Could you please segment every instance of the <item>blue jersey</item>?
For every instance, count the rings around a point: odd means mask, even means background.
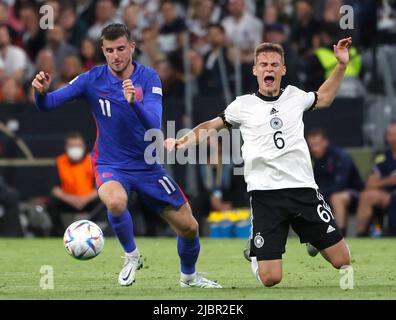
[[[135,69],[130,78],[135,88],[135,100],[132,106],[127,102],[123,94],[122,81],[113,75],[107,65],[96,67],[78,76],[66,86],[53,92],[42,95],[35,94],[37,108],[46,111],[52,110],[66,102],[78,98],[83,98],[89,103],[97,125],[97,137],[92,153],[92,164],[97,188],[109,181],[118,181],[128,193],[132,190],[136,191],[139,196],[153,211],[159,214],[170,205],[177,209],[188,201],[179,187],[159,164],[147,164],[144,158],[145,149],[152,141],[144,141],[144,135],[148,129],[161,129],[162,107],[162,89],[160,80],[156,72],[152,69],[133,62]]]
[[[114,76],[106,65],[95,67],[77,77],[66,86],[53,92],[42,95],[36,94],[36,105],[40,110],[48,111],[76,98],[83,98],[89,103],[97,125],[97,137],[92,153],[92,164],[94,169],[100,165],[105,165],[120,169],[144,169],[154,166],[146,164],[144,160],[144,151],[151,141],[144,141],[144,136],[146,131],[153,128],[160,129],[162,114],[162,89],[161,82],[156,72],[152,69],[134,62],[134,72],[130,78],[135,88],[135,102],[131,106],[124,97],[122,86],[123,81]]]

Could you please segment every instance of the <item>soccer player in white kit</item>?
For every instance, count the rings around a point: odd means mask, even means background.
[[[318,250],[324,258],[336,268],[347,267],[350,263],[350,252],[336,225],[331,210],[319,192],[314,179],[311,160],[307,144],[304,137],[303,112],[331,106],[343,79],[346,68],[349,62],[349,47],[352,42],[352,38],[344,38],[334,45],[334,53],[338,61],[331,75],[316,92],[306,92],[290,85],[284,89],[280,88],[281,79],[286,73],[283,48],[278,44],[262,43],[255,50],[253,73],[257,79],[259,89],[257,93],[239,96],[217,117],[201,124],[179,139],[167,139],[164,144],[168,151],[181,148],[204,141],[208,135],[208,130],[213,129],[219,130],[225,127],[236,127],[240,129],[243,140],[242,153],[244,161],[244,175],[250,197],[252,220],[252,229],[250,244],[250,255],[253,272],[264,285],[269,287],[278,284],[282,278],[282,255],[285,251],[286,242],[290,224],[303,243],[308,243]]]

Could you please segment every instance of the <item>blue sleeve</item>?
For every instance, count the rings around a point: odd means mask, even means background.
[[[35,103],[37,107],[40,111],[50,111],[60,106],[66,102],[71,101],[75,99],[83,96],[88,78],[88,72],[80,75],[75,78],[66,86],[54,91],[49,93],[42,94],[35,93]]]
[[[146,130],[151,129],[160,129],[162,120],[162,87],[161,82],[158,75],[154,75],[147,81],[143,90],[143,101],[135,101],[133,104],[134,109],[141,122]]]

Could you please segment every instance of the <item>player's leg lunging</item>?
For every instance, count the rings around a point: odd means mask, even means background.
[[[320,251],[321,255],[329,262],[331,263],[334,268],[339,269],[342,267],[349,266],[350,264],[350,251],[344,239],[342,239],[337,243],[327,248]]]
[[[181,269],[181,276],[180,283],[181,287],[192,287],[215,288],[222,288],[219,284],[203,277],[200,273],[196,272],[195,266],[200,252],[200,243],[198,233],[198,224],[192,214],[191,209],[187,202],[183,206],[176,210],[171,207],[166,208],[163,213],[162,216],[171,226],[177,234],[177,248],[180,259]]]
[[[127,208],[128,197],[126,192],[120,183],[114,181],[110,181],[103,184],[99,189],[99,196],[106,206],[108,210],[108,219],[122,246],[125,252],[125,262],[119,276],[119,284],[126,286],[130,285],[135,281],[134,278],[135,272],[143,266],[143,261],[137,248],[134,240],[133,231],[133,224],[131,215]]]

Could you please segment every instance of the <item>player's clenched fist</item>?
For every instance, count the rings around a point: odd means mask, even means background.
[[[127,100],[129,104],[130,104],[134,103],[135,95],[135,89],[130,79],[128,79],[123,81],[123,91],[125,99]]]
[[[48,89],[51,81],[51,77],[50,74],[42,71],[40,71],[35,77],[32,82],[32,86],[35,92],[41,94],[45,93]]]

